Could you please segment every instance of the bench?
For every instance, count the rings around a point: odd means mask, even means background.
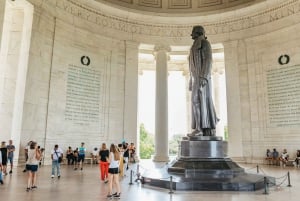
[[[279,166],[280,165],[280,161],[279,158],[267,157],[264,159],[266,160],[268,165],[275,165]]]
[[[84,163],[85,162],[87,164],[91,164],[92,166],[93,162],[93,159],[89,157],[85,157]]]

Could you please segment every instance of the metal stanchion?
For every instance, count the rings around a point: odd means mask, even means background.
[[[259,168],[258,163],[256,167],[257,167],[257,173],[259,173]]]
[[[130,181],[129,185],[132,185],[133,184],[132,180],[133,174],[133,170],[131,170],[130,173]]]
[[[136,173],[137,177],[137,180],[136,178],[135,182],[140,181],[141,181],[143,180],[139,177],[141,176],[139,170],[139,163],[137,166],[137,175]]]
[[[269,188],[268,184],[267,177],[264,177],[264,193],[262,194],[269,194]]]
[[[170,190],[169,194],[173,194],[174,193],[173,190],[173,178],[174,177],[170,176]]]
[[[290,182],[290,173],[288,171],[288,185],[286,186],[291,187],[292,186]]]

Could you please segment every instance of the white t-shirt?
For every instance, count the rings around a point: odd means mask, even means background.
[[[58,160],[58,157],[61,157],[63,153],[62,149],[60,148],[55,149],[57,150],[53,149],[51,152],[52,156],[53,156],[53,160]]]
[[[94,156],[98,156],[98,150],[93,150],[92,155]]]

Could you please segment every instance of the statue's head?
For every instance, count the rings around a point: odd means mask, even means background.
[[[192,32],[191,37],[192,35],[192,39],[195,39],[199,37],[200,36],[206,37],[205,36],[205,31],[203,27],[201,26],[194,26]]]

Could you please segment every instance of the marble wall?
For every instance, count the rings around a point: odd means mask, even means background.
[[[31,52],[29,63],[29,72],[26,85],[27,86],[25,104],[23,118],[23,126],[22,145],[31,139],[37,140],[46,150],[48,157],[51,149],[55,144],[60,144],[64,150],[69,146],[78,147],[83,140],[90,153],[94,147],[100,147],[102,142],[111,143],[120,143],[124,138],[124,129],[123,120],[124,116],[125,58],[125,46],[124,42],[104,37],[76,27],[50,15],[40,13],[36,10],[34,19]],[[130,140],[135,140],[129,134]]]

